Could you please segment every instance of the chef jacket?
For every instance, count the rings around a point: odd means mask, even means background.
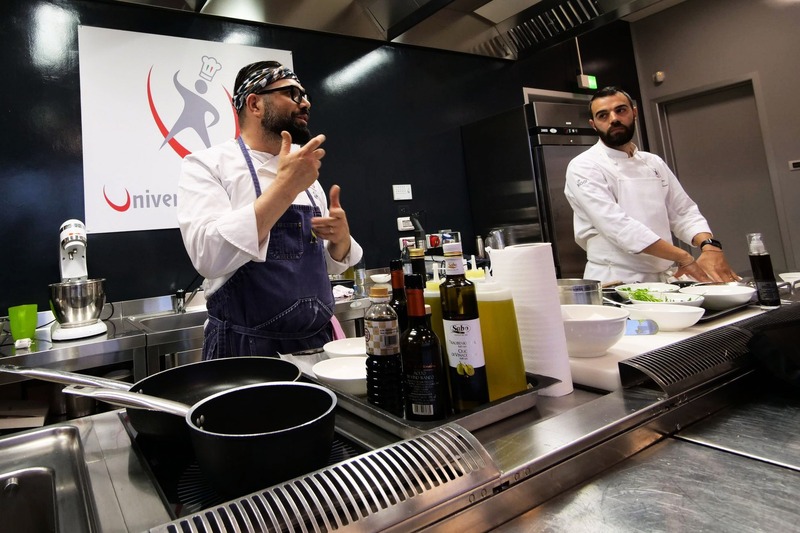
[[[205,276],[204,289],[207,298],[223,285],[242,266],[250,261],[265,262],[270,241],[269,236],[259,244],[254,207],[256,196],[248,166],[235,139],[206,149],[187,155],[183,161],[178,186],[177,216],[184,244],[195,269]],[[249,150],[262,191],[267,189],[276,178],[279,157],[269,153]],[[351,236],[350,252],[341,262],[334,260],[327,251],[328,241],[324,241],[327,271],[331,274],[339,274],[360,261],[364,250]],[[316,180],[308,190],[325,217],[329,215],[326,196],[321,185]],[[313,205],[304,190],[292,202],[298,205]],[[291,151],[299,149],[300,145],[292,145]]]
[[[566,174],[565,194],[574,212],[573,220],[575,240],[588,254],[584,278],[604,281],[663,281],[674,262],[640,252],[660,238],[672,243],[672,234],[689,245],[697,233],[710,232],[709,226],[696,205],[686,193],[673,173],[662,159],[653,154],[634,149],[633,158],[623,151],[612,149],[599,140],[596,144],[569,162]]]

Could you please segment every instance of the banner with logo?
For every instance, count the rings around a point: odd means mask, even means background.
[[[231,101],[236,75],[241,67],[256,61],[275,60],[292,68],[292,55],[289,51],[82,26],[79,30],[79,50],[84,176],[85,224],[88,233],[101,233],[176,228],[177,185],[182,157],[235,137],[238,133],[238,123]]]

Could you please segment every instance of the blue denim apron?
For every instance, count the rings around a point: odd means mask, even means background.
[[[334,308],[332,288],[327,273],[323,244],[311,230],[311,218],[322,213],[307,190],[312,206],[291,205],[271,229],[266,261],[262,263],[251,261],[243,266],[212,295],[207,303],[208,315],[203,348],[203,360],[234,356],[272,356],[320,347],[332,339],[331,319]],[[261,190],[251,158],[241,138],[238,141],[252,177],[257,197],[261,195]]]

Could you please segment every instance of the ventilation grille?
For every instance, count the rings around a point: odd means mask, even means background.
[[[756,316],[733,325],[712,330],[673,344],[620,362],[619,367],[621,381],[624,388],[640,385],[647,386],[654,384],[670,396],[684,392],[691,388],[735,369],[753,365],[747,344],[756,328],[767,325],[800,321],[800,305],[794,304]]]
[[[430,508],[452,500],[456,497],[499,477],[499,471],[484,448],[469,432],[457,425],[450,424],[410,439],[359,456],[273,487],[155,528],[150,531],[172,533],[238,531],[375,531],[387,528]]]
[[[541,2],[523,12],[520,16],[521,22],[478,46],[476,52],[500,57],[511,56],[519,56],[522,52],[541,48],[562,41],[571,34],[576,35],[590,23],[604,14],[597,0],[560,0]]]

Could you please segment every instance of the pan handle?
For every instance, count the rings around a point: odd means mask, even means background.
[[[35,368],[5,364],[0,364],[0,372],[4,372],[67,385],[86,385],[115,390],[127,391],[132,387],[130,383],[93,376],[51,369]]]
[[[70,385],[63,389],[63,393],[81,396],[86,396],[109,403],[125,407],[141,408],[154,410],[184,417],[189,413],[190,406],[179,402],[128,391],[122,391],[114,389],[106,389],[97,387],[80,385]]]

